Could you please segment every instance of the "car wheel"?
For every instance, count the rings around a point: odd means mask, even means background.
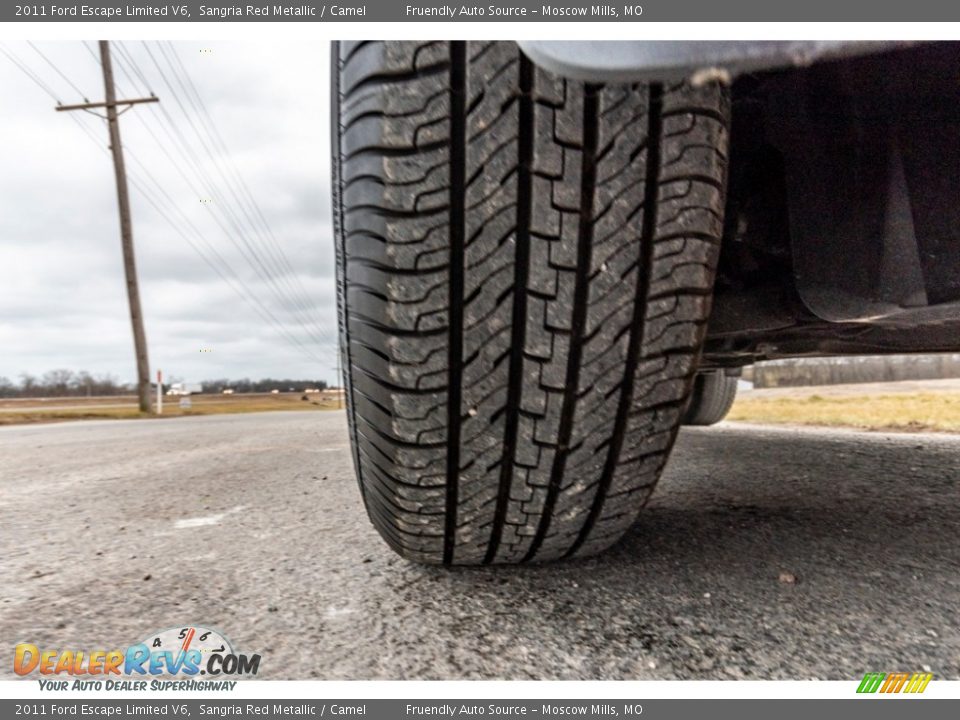
[[[682,424],[706,426],[718,423],[727,415],[735,400],[738,382],[738,377],[727,374],[721,371],[712,371],[698,374],[696,378],[688,407]]]
[[[464,565],[552,560],[597,553],[625,533],[654,488],[675,439],[693,381],[710,308],[724,206],[729,109],[727,88],[717,84],[594,85],[564,80],[535,67],[512,42],[338,42],[334,48],[334,196],[341,333],[351,439],[363,498],[370,518],[387,543],[406,558],[422,562]]]

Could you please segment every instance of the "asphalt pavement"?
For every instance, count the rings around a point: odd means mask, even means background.
[[[95,649],[126,646],[164,628],[197,624],[220,629],[242,651],[262,654],[259,677],[271,679],[859,679],[865,672],[930,671],[940,679],[960,677],[960,436],[755,427],[730,424],[684,430],[655,497],[637,525],[618,546],[600,557],[566,563],[515,568],[451,569],[419,567],[394,556],[367,522],[356,487],[343,412],[281,412],[132,421],[96,421],[0,428],[0,648],[27,641],[49,648]],[[11,657],[0,659],[0,676],[12,676]]]

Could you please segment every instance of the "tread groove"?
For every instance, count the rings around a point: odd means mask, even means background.
[[[649,105],[642,227],[640,246],[641,266],[637,273],[637,282],[624,377],[620,390],[613,433],[607,449],[607,455],[599,483],[593,497],[593,502],[579,534],[564,557],[569,557],[576,553],[592,532],[601,511],[610,488],[622,448],[631,406],[635,376],[640,359],[642,342],[645,329],[646,299],[651,280],[650,275],[654,265],[653,260],[654,240],[656,236],[662,125],[662,85],[651,84],[649,94],[650,100]]]
[[[466,156],[467,49],[465,40],[450,42],[450,103],[451,107],[450,128],[450,277],[448,310],[449,318],[449,377],[447,393],[447,416],[448,426],[446,471],[447,475],[445,526],[444,530],[443,563],[449,565],[453,562],[458,505],[463,354],[464,246],[466,224],[465,207],[466,181]]]

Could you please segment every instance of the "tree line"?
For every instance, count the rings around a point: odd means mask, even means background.
[[[252,380],[247,378],[237,380],[221,379],[201,381],[202,393],[219,393],[226,389],[231,389],[238,393],[248,393],[269,392],[276,390],[283,392],[292,391],[301,391],[309,389],[326,390],[329,384],[324,380],[294,379],[277,379],[267,378],[259,380]]]
[[[133,394],[135,390],[134,384],[120,382],[114,376],[107,374],[96,375],[84,370],[75,372],[67,369],[55,369],[38,376],[23,372],[16,381],[0,375],[0,398],[87,397]],[[235,393],[268,392],[275,390],[283,392],[292,391],[301,392],[309,387],[324,391],[329,385],[324,380],[286,379],[276,379],[268,378],[257,380],[246,378],[235,380],[222,378],[201,382],[202,392],[207,393],[220,393],[225,389],[232,389]],[[164,385],[165,390],[173,383],[182,381],[172,376]]]

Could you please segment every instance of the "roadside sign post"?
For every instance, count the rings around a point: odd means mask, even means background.
[[[162,370],[158,369],[157,372],[157,392],[156,413],[161,416],[163,409],[163,400],[162,377]]]

